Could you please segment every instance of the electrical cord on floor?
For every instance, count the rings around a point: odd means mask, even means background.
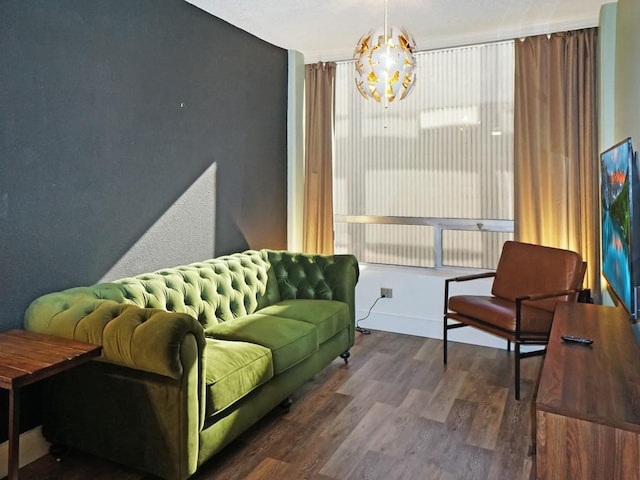
[[[369,309],[369,310],[366,316],[357,320],[356,323],[356,331],[364,335],[366,335],[371,334],[371,330],[359,326],[359,323],[369,317],[373,308],[380,299],[385,298],[385,296],[383,295],[377,298],[373,303]]]

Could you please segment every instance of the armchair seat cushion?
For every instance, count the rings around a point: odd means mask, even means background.
[[[221,340],[238,341],[256,344],[267,348],[272,352],[274,374],[277,375],[309,357],[318,350],[319,345],[317,328],[313,324],[287,318],[256,313],[214,325],[205,330],[205,334],[209,337]]]
[[[492,327],[499,329],[505,332],[516,332],[516,305],[513,301],[491,296],[459,295],[450,297],[448,307],[457,314],[449,314],[450,318],[455,319],[459,316],[463,316],[466,324],[470,318],[481,322],[485,322]],[[521,335],[529,334],[548,335],[552,321],[553,313],[546,310],[535,308],[523,302],[521,313]],[[473,322],[479,327],[478,322]],[[484,330],[492,330],[490,327]]]
[[[286,300],[260,310],[259,313],[263,314],[289,318],[309,323],[315,325],[318,330],[318,339],[321,344],[339,332],[349,327],[350,319],[350,315],[348,305],[342,302],[329,300],[311,300],[297,299],[295,300]]]
[[[206,386],[206,400],[205,411],[207,415],[211,415],[223,409],[252,391],[272,378],[274,374],[271,351],[267,348],[259,345],[238,341],[229,341],[206,338],[205,355],[207,359],[205,372]]]

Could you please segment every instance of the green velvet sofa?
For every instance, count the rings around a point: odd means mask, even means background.
[[[272,409],[287,400],[295,390],[339,356],[346,359],[354,340],[354,295],[359,273],[357,260],[352,255],[308,255],[284,251],[262,250],[234,254],[202,262],[96,285],[47,294],[35,300],[25,312],[25,329],[98,344],[104,348],[101,358],[53,378],[45,387],[43,432],[51,443],[76,448],[169,480],[188,478],[206,461]]]

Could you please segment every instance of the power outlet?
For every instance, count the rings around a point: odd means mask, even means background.
[[[389,298],[389,299],[393,297],[393,289],[391,288],[381,288],[380,291],[380,296],[385,298]]]

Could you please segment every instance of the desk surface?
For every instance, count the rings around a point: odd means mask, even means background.
[[[0,388],[11,390],[30,384],[82,363],[100,355],[101,346],[20,330],[12,330],[0,333]]]
[[[589,304],[565,304],[559,303],[555,314],[536,401],[536,409],[621,429],[640,432],[640,348],[632,331],[630,319],[623,309]],[[562,342],[560,335],[571,335],[590,338],[595,341],[591,346]]]

